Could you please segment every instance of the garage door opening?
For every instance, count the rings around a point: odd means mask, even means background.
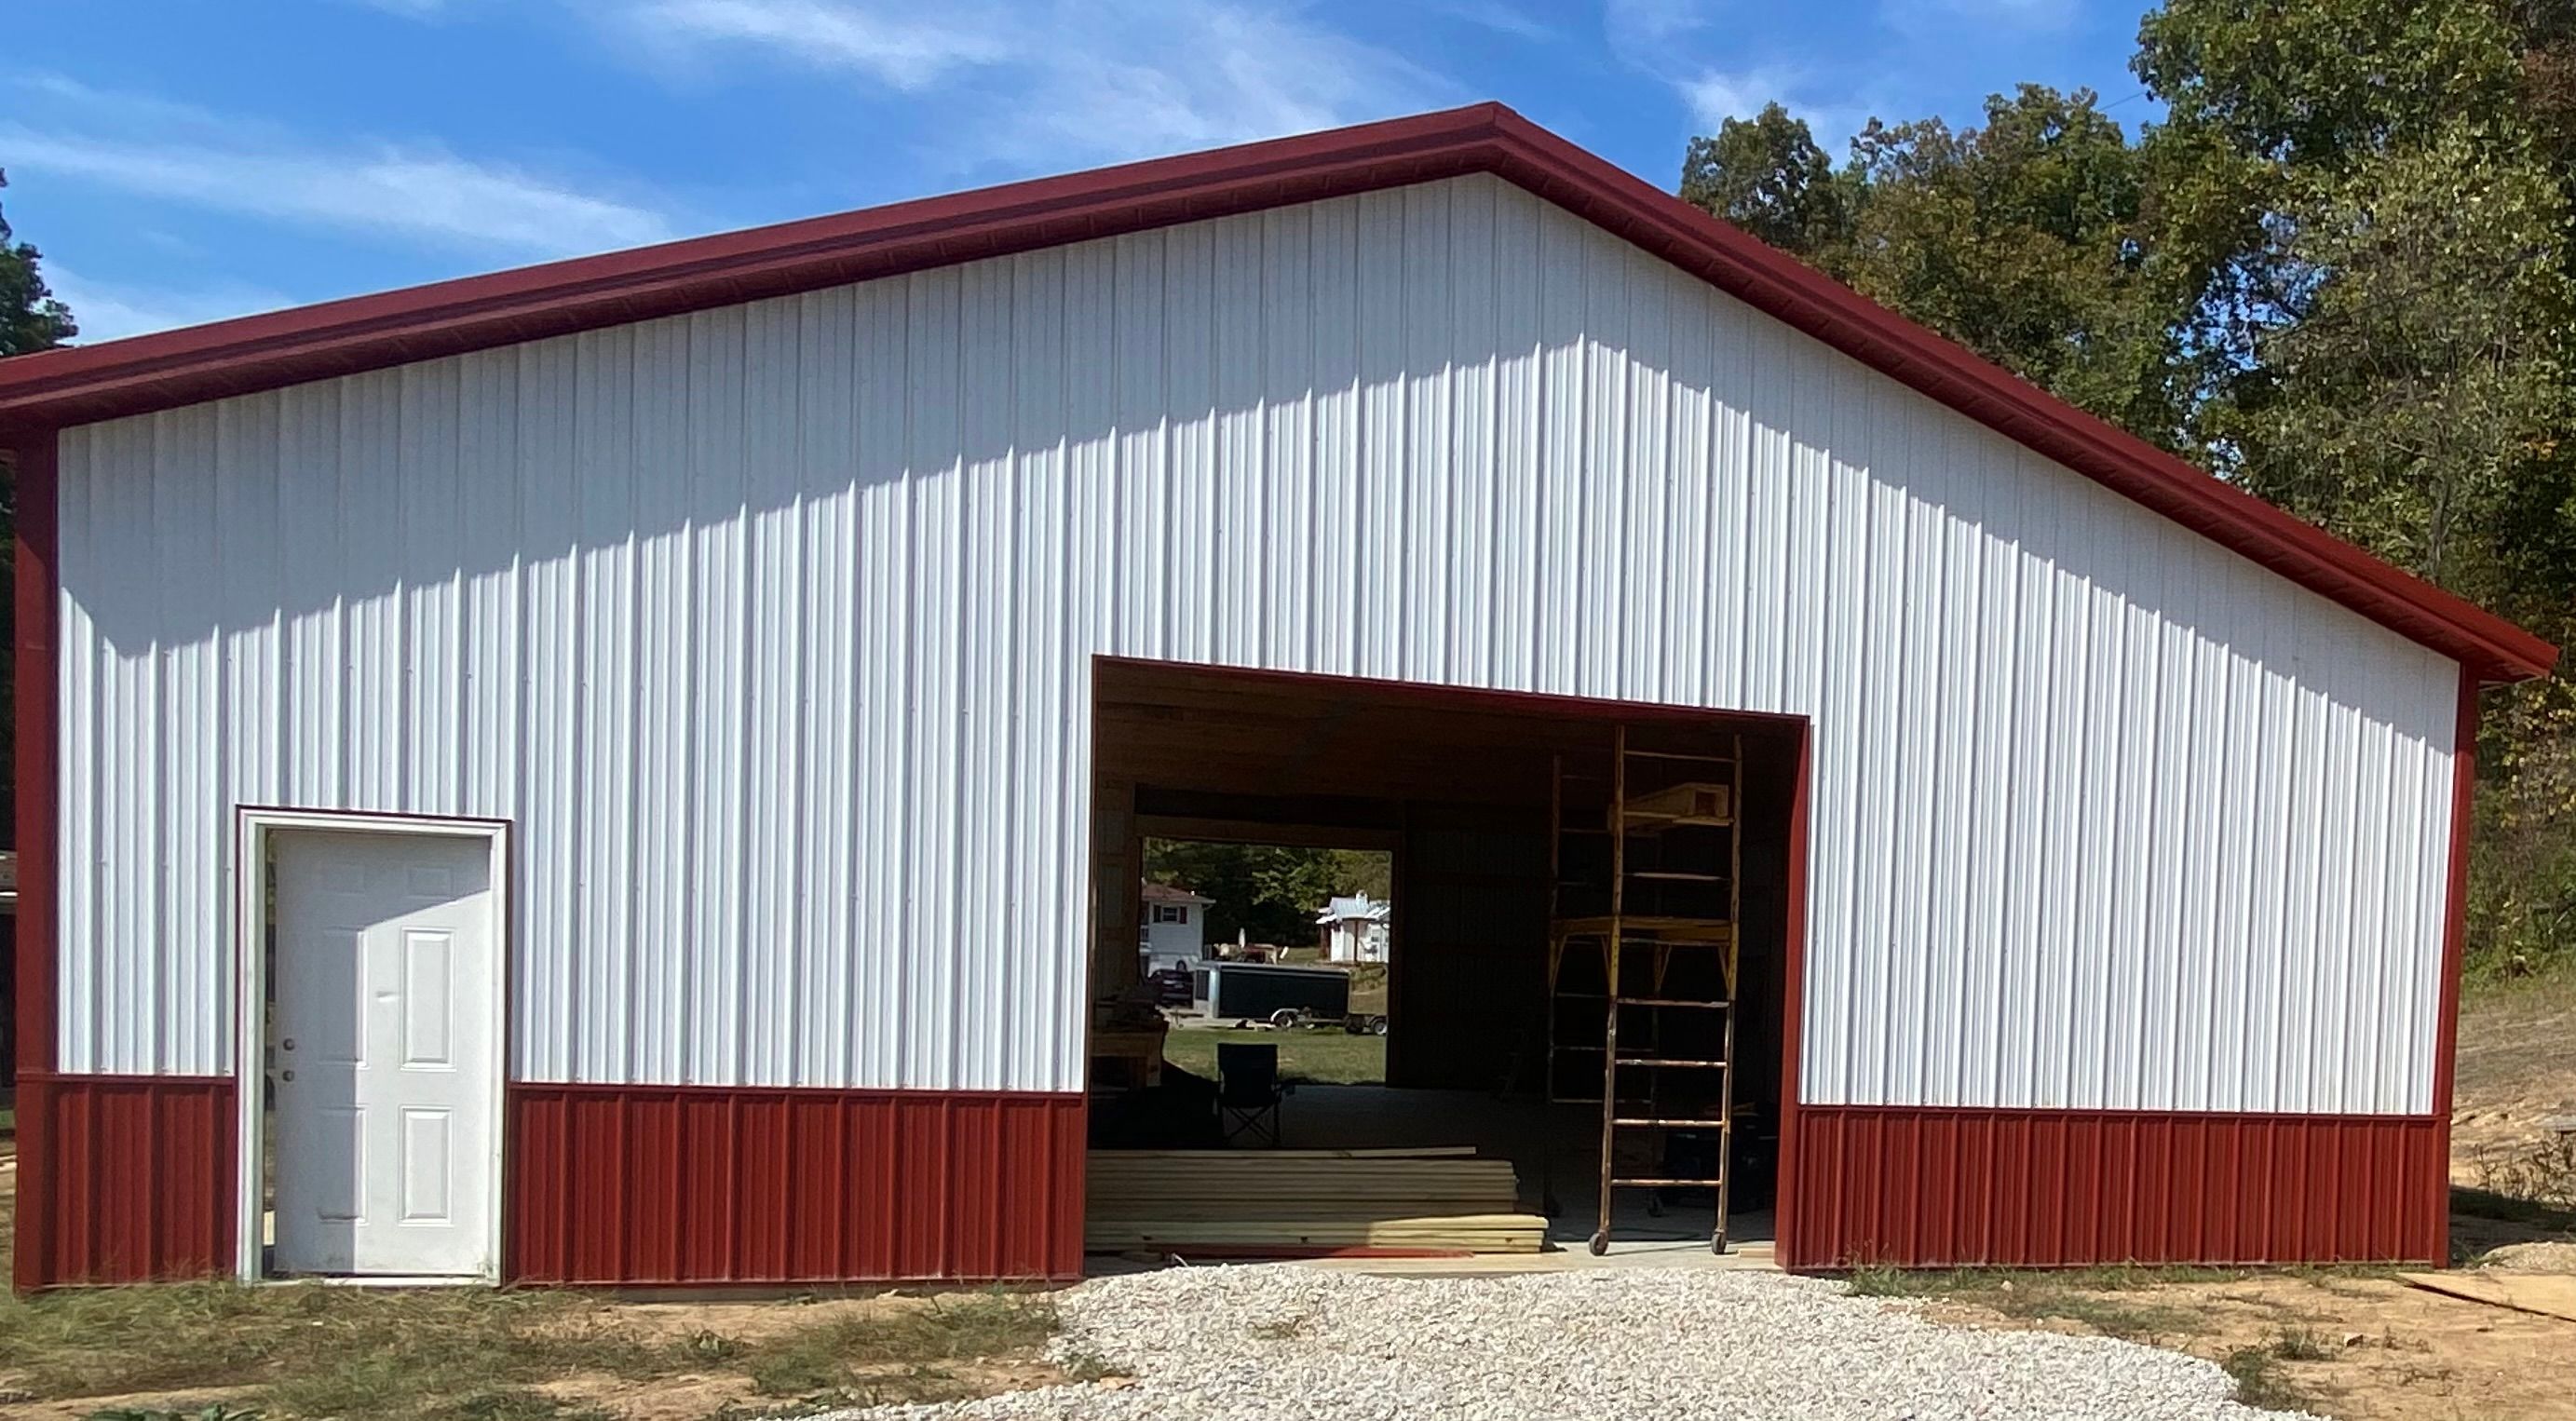
[[[1095,663],[1092,1245],[1096,1250],[1202,1254],[1583,1249],[1596,1242],[1615,1250],[1767,1247],[1780,1129],[1790,823],[1804,724],[1789,718],[1103,658]],[[1348,1019],[1318,1008],[1316,1024],[1255,1022],[1239,1039],[1271,1042],[1294,1087],[1279,1101],[1275,1133],[1211,1137],[1214,1032],[1251,1017],[1224,1004],[1225,956],[1289,958],[1246,967],[1330,971],[1325,922],[1303,950],[1220,931],[1192,989],[1186,1002],[1149,942],[1158,897],[1183,889],[1224,927],[1222,895],[1170,871],[1176,842],[1385,853],[1383,1076],[1330,1081],[1297,1064],[1314,1032],[1347,1041]],[[1615,1185],[1601,1230],[1605,1142]]]

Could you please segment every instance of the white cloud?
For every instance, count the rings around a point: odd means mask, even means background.
[[[1779,66],[1759,66],[1739,71],[1703,70],[1674,82],[1702,132],[1714,133],[1726,118],[1753,119],[1770,102],[1779,102],[1794,117],[1806,121],[1817,142],[1830,155],[1841,157],[1851,137],[1864,126],[1870,114],[1865,104],[1817,97],[1803,71]]]
[[[224,142],[198,137],[105,136],[0,124],[0,149],[15,167],[120,189],[153,198],[285,222],[378,233],[444,247],[538,256],[576,253],[662,241],[673,234],[661,216],[636,204],[591,194],[508,165],[477,163],[428,146],[315,147],[246,129]]]
[[[1709,8],[1698,0],[1605,0],[1602,9],[1604,34],[1612,51],[1631,62],[1652,63],[1662,58],[1669,47],[1710,24]]]
[[[1067,24],[1047,52],[1029,56],[1034,101],[996,127],[992,141],[1005,155],[1036,163],[1063,151],[1087,148],[1099,156],[1127,156],[1204,147],[1328,128],[1421,107],[1441,83],[1392,54],[1311,25],[1291,13],[1216,3],[1120,5],[1118,21],[1094,30]]]
[[[917,14],[880,14],[863,5],[826,3],[822,0],[651,0],[630,17],[648,41],[669,46],[702,40],[765,46],[817,67],[855,69],[904,92],[927,88],[958,69],[995,63],[1007,56],[1008,43],[1001,32],[953,11],[933,21]]]
[[[1133,157],[1302,132],[1383,116],[1458,97],[1447,84],[1402,57],[1319,25],[1294,6],[1219,0],[1054,0],[1010,8],[964,3],[934,9],[883,0],[640,0],[613,12],[622,26],[664,56],[703,59],[710,48],[764,50],[782,61],[843,72],[902,93],[938,92],[951,119],[940,144],[960,167],[993,162],[1024,166]]]
[[[197,291],[91,282],[72,270],[49,259],[42,272],[53,293],[70,307],[80,327],[77,342],[85,345],[290,306],[293,299],[279,293],[242,283],[224,283]]]
[[[1889,24],[1903,33],[1955,32],[1962,23],[2003,27],[2026,32],[2053,32],[2067,27],[2076,17],[2075,0],[1886,0],[1883,13]]]
[[[1500,0],[1442,0],[1433,7],[1441,14],[1513,38],[1536,42],[1556,39],[1560,34],[1555,28]]]

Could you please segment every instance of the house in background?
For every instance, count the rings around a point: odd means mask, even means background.
[[[1391,907],[1387,902],[1372,900],[1365,892],[1347,896],[1335,896],[1316,918],[1323,960],[1337,963],[1370,963],[1386,961]]]
[[[1198,962],[1204,955],[1205,909],[1213,902],[1184,888],[1147,882],[1140,889],[1139,938],[1143,972],[1148,975],[1177,964],[1184,966]]]

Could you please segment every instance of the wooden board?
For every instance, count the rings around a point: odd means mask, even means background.
[[[1478,1252],[1530,1252],[1544,1241],[1544,1220],[1518,1212],[1518,1181],[1511,1161],[1476,1157],[1469,1147],[1445,1147],[1432,1150],[1252,1151],[1095,1151],[1090,1154],[1086,1246],[1096,1251],[1206,1247],[1302,1252],[1349,1248],[1396,1248]]]
[[[1498,1214],[1363,1221],[1175,1221],[1129,1225],[1094,1222],[1086,1228],[1085,1246],[1092,1251],[1120,1251],[1139,1248],[1182,1248],[1199,1245],[1239,1248],[1417,1248],[1489,1253],[1537,1253],[1544,1245],[1547,1223],[1538,1215]]]
[[[1631,835],[1651,834],[1668,827],[1721,826],[1731,824],[1732,789],[1728,784],[1711,782],[1689,782],[1654,791],[1631,794],[1626,801],[1625,815]]]
[[[1616,918],[1624,937],[1643,943],[1658,940],[1668,943],[1701,943],[1720,945],[1732,941],[1735,927],[1724,919],[1630,913]],[[1609,914],[1552,919],[1551,931],[1558,938],[1606,936],[1614,920]]]
[[[2576,1322],[2576,1275],[2517,1274],[2463,1270],[2443,1273],[2408,1273],[2399,1275],[2403,1281],[2418,1288],[2479,1303]]]
[[[1322,1159],[1448,1159],[1476,1157],[1476,1147],[1472,1145],[1337,1149],[1200,1150],[1094,1149],[1087,1153],[1092,1162],[1154,1161],[1171,1160],[1194,1162],[1212,1159],[1231,1159],[1251,1162]]]

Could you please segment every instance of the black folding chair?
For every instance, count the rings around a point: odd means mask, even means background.
[[[1229,1145],[1239,1136],[1249,1134],[1254,1141],[1275,1148],[1280,1144],[1280,1108],[1288,1088],[1278,1078],[1277,1046],[1270,1044],[1220,1044],[1216,1048],[1219,1081],[1217,1102],[1221,1130]]]

